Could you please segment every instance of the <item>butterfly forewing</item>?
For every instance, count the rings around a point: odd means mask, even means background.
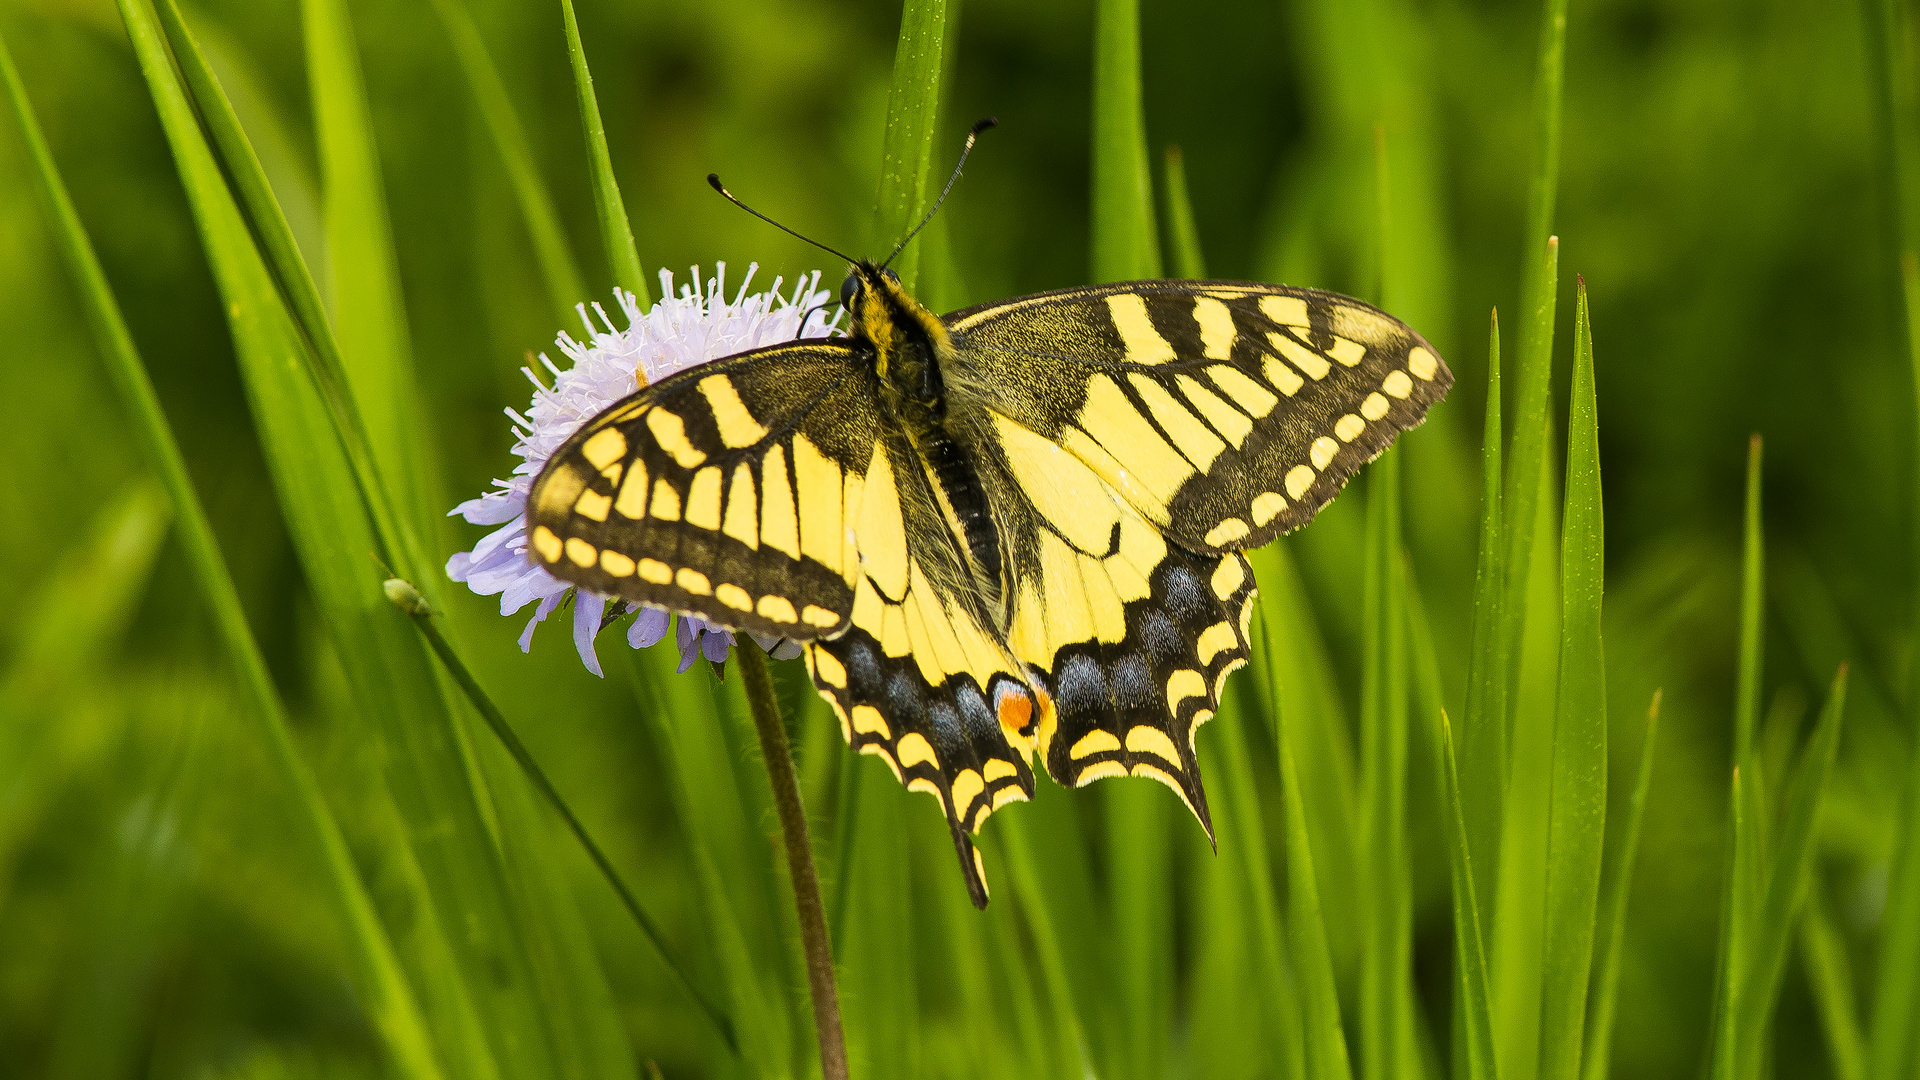
[[[993,399],[1006,415],[1073,452],[1178,544],[1209,553],[1256,546],[1309,520],[1362,464],[1381,453],[1400,432],[1417,425],[1451,384],[1451,373],[1422,338],[1398,320],[1350,298],[1312,290],[1236,282],[1145,281],[1043,294],[972,309],[947,317],[956,349],[968,368],[960,383]]]
[[[859,512],[859,494],[880,430],[874,375],[843,344],[819,342],[759,350],[701,365],[649,386],[590,420],[555,453],[528,496],[529,554],[560,577],[600,593],[701,615],[725,626],[804,641],[840,631],[852,607],[859,564],[849,529]]]

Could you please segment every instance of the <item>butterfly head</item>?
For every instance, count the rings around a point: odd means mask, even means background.
[[[841,290],[841,302],[851,318],[850,336],[873,347],[876,372],[884,379],[896,381],[911,396],[929,399],[938,392],[937,363],[950,346],[944,324],[907,292],[897,274],[885,266],[862,260],[854,262]]]

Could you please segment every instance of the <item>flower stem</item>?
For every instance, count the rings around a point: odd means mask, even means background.
[[[845,1080],[849,1076],[828,928],[792,755],[765,657],[759,650],[749,644],[735,649],[782,828],[810,986],[823,1080]]]

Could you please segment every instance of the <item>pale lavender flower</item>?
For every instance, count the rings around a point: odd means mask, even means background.
[[[619,615],[631,605],[563,582],[527,559],[525,506],[529,489],[551,455],[582,423],[638,389],[694,365],[750,349],[800,338],[821,338],[835,330],[839,309],[818,286],[819,272],[806,276],[784,295],[780,277],[765,292],[747,292],[758,265],[753,263],[731,301],[725,296],[725,263],[702,288],[698,266],[676,296],[670,271],[660,271],[663,299],[643,313],[632,293],[614,290],[628,329],[617,329],[599,304],[577,306],[587,331],[584,343],[563,332],[555,341],[572,365],[562,370],[542,355],[538,358],[554,380],[549,388],[532,369],[522,368],[535,388],[526,414],[507,409],[517,439],[512,452],[522,459],[508,480],[494,480],[494,489],[451,510],[475,525],[500,525],[469,550],[450,557],[446,573],[481,595],[500,595],[502,615],[513,615],[530,603],[536,606],[519,640],[523,652],[529,651],[535,628],[573,593],[573,639],[586,668],[597,676],[603,674],[592,643],[607,620],[610,601]],[[697,616],[681,614],[676,638],[684,672],[700,654],[717,663],[725,659],[734,643],[733,633]],[[666,638],[671,613],[644,605],[635,614],[626,636],[632,648],[646,648]],[[759,642],[778,659],[798,655],[798,645],[788,640],[766,639]]]

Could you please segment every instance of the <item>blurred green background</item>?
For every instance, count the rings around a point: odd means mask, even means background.
[[[1744,460],[1749,433],[1765,436],[1768,569],[1763,745],[1780,758],[1805,731],[1837,663],[1853,664],[1845,737],[1822,823],[1817,891],[1868,994],[1911,747],[1915,404],[1900,308],[1896,209],[1863,9],[1795,0],[1572,0],[1559,195],[1562,400],[1577,272],[1591,291],[1606,501],[1607,622],[1616,808],[1629,787],[1648,697],[1665,687],[1661,741],[1629,913],[1613,1069],[1624,1077],[1695,1077],[1707,1051],[1726,845]],[[26,1076],[382,1075],[383,1055],[344,973],[340,932],[241,705],[33,192],[23,142],[0,123],[0,558],[0,735],[0,1074]],[[1373,131],[1385,132],[1392,197],[1386,305],[1437,344],[1460,382],[1406,448],[1406,532],[1452,698],[1465,692],[1488,312],[1517,307],[1540,5],[1522,0],[1193,4],[1140,0],[1145,116],[1157,190],[1164,147],[1181,147],[1208,273],[1381,295]],[[390,926],[406,936],[409,871],[390,863],[387,749],[353,707],[278,504],[198,232],[117,12],[105,0],[0,0],[0,23],[188,458],[300,741]],[[389,208],[436,504],[452,507],[512,468],[504,407],[525,408],[524,363],[578,323],[564,309],[610,290],[558,6],[534,0],[463,0],[500,72],[588,294],[556,298],[543,279],[506,170],[432,4],[354,2],[351,10]],[[760,266],[757,284],[840,266],[724,204],[703,182],[712,170],[755,207],[835,247],[873,253],[875,185],[900,9],[878,0],[577,0],[613,158],[646,270]],[[1092,5],[967,0],[957,19],[934,171],[943,174],[969,122],[998,116],[944,212],[921,291],[944,308],[1088,280]],[[584,674],[561,625],[544,626],[525,657],[488,599],[457,598],[459,646],[555,780],[690,955],[710,931],[649,703],[674,700],[601,644],[608,680]],[[933,807],[897,796],[914,906],[895,981],[844,986],[859,1052],[943,1075],[989,1075],[951,998],[951,955],[974,939]],[[299,4],[278,0],[204,0],[187,9],[322,283],[329,265]],[[690,1006],[586,860],[554,833],[563,930],[599,961],[626,1061],[657,1061],[667,1076],[732,1074]],[[1255,1052],[1223,1074],[1205,1048],[1206,909],[1192,880],[1213,857],[1192,822],[1170,816],[1168,1035],[1147,1075],[1269,1075]],[[1361,501],[1353,494],[1289,539],[1350,710],[1359,686]],[[1427,745],[1414,740],[1415,980],[1443,1061],[1453,938]],[[993,830],[1019,815],[1043,857],[1080,846],[1103,881],[1105,804],[1044,795],[987,829],[988,872],[1009,879]],[[796,728],[830,892],[838,866],[845,752],[817,711]],[[1778,1007],[1775,1075],[1830,1075],[1828,1043],[1796,948]],[[797,1033],[807,1027],[799,969],[759,953]],[[435,560],[470,546],[483,531],[452,518],[429,543]],[[1270,735],[1252,735],[1267,814],[1278,818]],[[771,836],[775,825],[750,799],[734,810],[747,836]],[[780,894],[771,848],[743,856]],[[808,698],[792,665],[776,674],[797,708]],[[721,760],[757,769],[735,730]],[[1040,1037],[1072,1042],[1048,1012]],[[776,913],[761,944],[787,941]]]

